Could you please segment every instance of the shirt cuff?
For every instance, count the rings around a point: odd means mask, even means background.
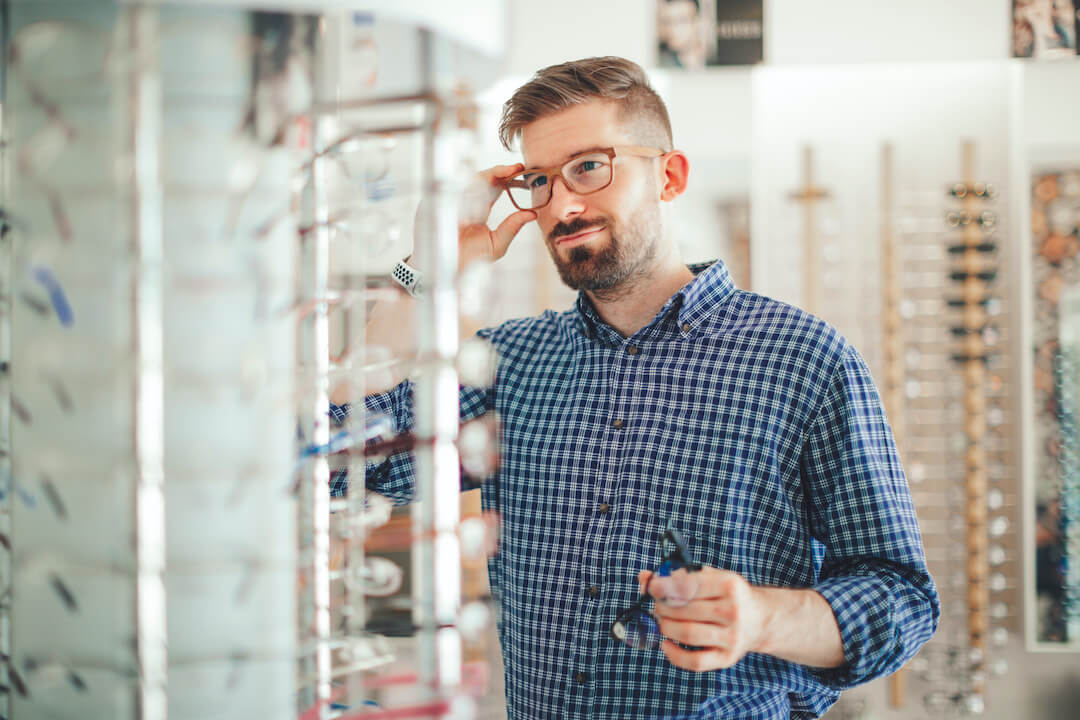
[[[412,427],[412,381],[406,380],[387,392],[370,395],[365,397],[365,408],[368,413],[388,415],[393,419],[396,433],[400,433]]]
[[[906,660],[903,656],[897,620],[894,615],[895,594],[890,581],[879,575],[847,575],[821,581],[814,589],[824,597],[833,610],[841,635],[845,664],[837,668],[809,668],[823,683],[840,690],[846,689],[899,669]]]

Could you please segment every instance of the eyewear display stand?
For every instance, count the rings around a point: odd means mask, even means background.
[[[296,431],[294,322],[281,311],[294,297],[296,222],[289,193],[298,155],[285,137],[266,138],[255,125],[275,123],[277,109],[256,99],[281,73],[269,57],[252,57],[253,37],[269,48],[283,48],[293,36],[283,18],[260,25],[249,12],[103,2],[17,2],[8,3],[10,18],[6,118],[10,183],[3,208],[11,214],[11,487],[21,489],[8,495],[12,560],[9,647],[10,717],[200,718],[220,713],[232,717],[289,718],[295,714],[295,499],[288,493]]]
[[[457,194],[464,179],[460,112],[471,100],[459,81],[491,63],[490,32],[470,46],[461,17],[500,17],[500,3],[478,0],[454,17],[433,7],[421,28],[417,11],[380,0],[364,4],[389,27],[387,80],[356,96],[347,94],[332,27],[356,18],[354,3],[14,0],[3,4],[5,41],[3,231],[1,464],[10,465],[3,496],[0,628],[7,692],[4,718],[358,718],[371,709],[365,675],[384,660],[378,639],[366,633],[363,460],[351,465],[349,496],[332,502],[330,452],[336,431],[328,414],[331,373],[363,369],[363,347],[335,366],[330,354],[331,309],[344,300],[363,309],[368,282],[331,285],[331,241],[345,225],[363,226],[375,210],[362,202],[341,222],[330,174],[349,137],[358,156],[380,156],[388,135],[409,134],[421,150],[405,181],[425,198],[414,241],[432,261],[420,307],[415,382],[416,486],[412,589],[416,640],[415,707],[384,709],[395,717],[468,717],[458,624],[460,597],[457,335]],[[331,567],[332,516],[352,530],[343,567]],[[345,249],[372,280],[363,240]],[[357,400],[351,422],[363,426],[363,407]],[[363,176],[371,200],[382,192]],[[300,445],[326,449],[297,457]]]
[[[830,153],[816,152],[814,147],[808,144],[801,148],[797,171],[800,178],[800,186],[786,195],[785,202],[792,227],[770,248],[777,266],[776,274],[786,278],[785,288],[777,296],[832,324],[850,341],[858,347],[871,367],[877,366],[877,329],[879,324],[880,300],[877,285],[851,281],[863,273],[867,263],[878,263],[877,252],[851,242],[844,225],[845,213],[840,199],[819,176],[828,176],[821,168],[830,166],[819,158],[830,159]]]
[[[1008,599],[1016,578],[1015,555],[1007,550],[1010,525],[1006,514],[1013,503],[1009,490],[1014,470],[1009,440],[1007,373],[1008,359],[1000,349],[1010,328],[1000,297],[995,187],[974,180],[974,144],[965,142],[960,150],[964,181],[949,186],[946,204],[914,193],[898,211],[894,208],[896,160],[890,145],[882,150],[881,211],[882,365],[878,381],[916,505],[930,570],[937,583],[943,606],[940,629],[914,660],[888,680],[888,700],[893,709],[903,709],[912,688],[921,695],[923,710],[936,718],[983,711],[987,704],[988,676],[1006,671],[1004,661],[993,654],[1008,641],[1007,623],[1013,616]]]
[[[818,210],[821,203],[829,197],[829,192],[815,184],[813,147],[805,146],[802,152],[802,186],[790,195],[790,199],[799,204],[802,212],[802,307],[812,314],[820,315],[822,311],[823,298],[822,280],[821,243],[818,236],[820,219]]]
[[[975,180],[975,143],[964,142],[961,149],[962,181],[949,186],[950,204],[936,220],[940,228],[920,242],[918,233],[908,238],[905,299],[902,304],[905,338],[906,430],[897,436],[915,497],[931,571],[937,580],[943,605],[940,630],[910,665],[927,685],[924,701],[927,711],[936,716],[983,713],[987,706],[988,676],[1005,672],[1004,663],[992,655],[1008,642],[1006,623],[1012,614],[1007,601],[1015,559],[1005,548],[1009,532],[1008,513],[1013,464],[1009,445],[1008,396],[1004,380],[1008,359],[1001,351],[1002,338],[1009,328],[1000,297],[998,217],[994,209],[997,193],[992,185]],[[937,279],[930,278],[929,268],[936,268]]]
[[[897,258],[896,245],[893,231],[895,219],[893,204],[894,198],[894,178],[893,147],[887,144],[882,147],[881,164],[881,248],[882,328],[883,333],[882,352],[884,379],[882,387],[883,401],[897,447],[905,448],[904,347],[904,325],[901,313],[902,294],[901,265]],[[905,669],[901,669],[889,678],[889,705],[900,710],[905,704]]]
[[[997,272],[992,250],[985,251],[987,236],[980,221],[990,216],[985,213],[987,193],[979,193],[975,178],[975,149],[973,143],[964,143],[962,191],[954,190],[954,195],[960,197],[962,209],[955,225],[960,235],[959,249],[951,276],[959,292],[961,320],[953,329],[960,342],[952,357],[962,369],[964,380],[964,428],[967,444],[964,454],[964,468],[966,575],[966,597],[969,657],[971,665],[970,689],[965,701],[969,712],[983,712],[988,645],[990,627],[988,538],[989,522],[988,493],[989,489],[987,439],[987,362],[990,349],[984,339],[984,333],[989,325],[984,307],[992,298],[991,284]]]

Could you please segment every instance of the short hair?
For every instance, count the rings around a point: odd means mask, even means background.
[[[525,85],[517,89],[504,105],[499,130],[499,137],[505,149],[510,150],[525,126],[536,120],[591,100],[609,101],[618,105],[618,119],[635,123],[636,142],[656,145],[667,151],[672,149],[672,136],[670,120],[665,104],[651,86],[643,69],[634,62],[618,57],[607,56],[582,59],[551,66],[538,71]]]

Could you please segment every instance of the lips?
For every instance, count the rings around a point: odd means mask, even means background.
[[[555,241],[557,246],[576,244],[586,241],[603,231],[604,227],[595,227],[578,233],[560,238]]]

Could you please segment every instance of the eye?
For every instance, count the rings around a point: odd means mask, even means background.
[[[598,159],[587,159],[581,161],[574,166],[573,170],[574,174],[581,175],[590,173],[598,170],[605,164]]]
[[[525,184],[531,189],[542,187],[547,184],[548,179],[546,175],[533,175],[525,178]]]

